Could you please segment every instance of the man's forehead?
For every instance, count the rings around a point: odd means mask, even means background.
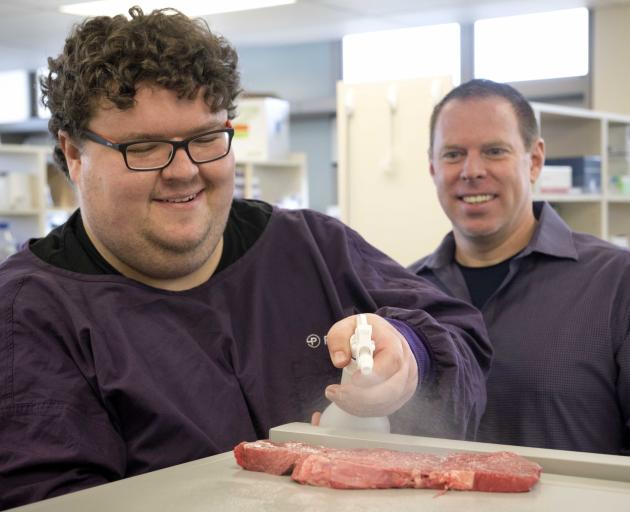
[[[201,87],[192,94],[184,94],[177,90],[164,87],[156,84],[140,82],[133,87],[133,94],[110,93],[110,94],[104,93],[98,96],[94,96],[91,101],[95,109],[126,111],[136,107],[141,103],[146,103],[158,101],[162,101],[166,98],[174,102],[184,104],[199,101],[205,101],[206,87]],[[213,98],[209,98],[210,104]]]
[[[177,91],[156,86],[142,86],[137,88],[131,103],[119,106],[107,98],[97,100],[90,119],[90,124],[104,124],[108,130],[119,139],[131,140],[136,139],[182,137],[190,136],[203,131],[217,129],[223,126],[228,118],[226,109],[215,112],[205,99],[205,90],[199,89],[193,99],[179,96]]]
[[[506,99],[500,96],[493,95],[491,96],[475,96],[463,98],[456,98],[447,102],[443,107],[438,120],[446,113],[455,112],[464,114],[472,109],[480,109],[485,111],[489,114],[493,112],[502,112],[500,113],[510,112],[516,116],[512,104]]]
[[[433,149],[441,151],[452,149],[476,148],[480,150],[493,147],[510,147],[517,148],[522,146],[522,139],[516,117],[512,119],[503,115],[490,116],[490,112],[486,115],[484,110],[480,110],[473,116],[466,118],[467,111],[465,109],[466,105],[462,104],[463,110],[458,110],[456,115],[445,115],[443,121],[438,120],[434,136]]]
[[[467,133],[473,135],[488,131],[506,132],[519,129],[517,116],[511,104],[505,99],[498,97],[455,99],[445,104],[438,117],[436,124],[436,135],[446,136],[450,133]]]

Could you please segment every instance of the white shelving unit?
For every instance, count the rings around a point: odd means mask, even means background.
[[[623,116],[606,112],[538,103],[534,103],[533,106],[540,125],[542,136],[545,141],[547,158],[559,158],[593,156],[599,156],[601,160],[601,173],[598,194],[560,194],[552,195],[536,194],[535,199],[549,201],[570,226],[575,230],[590,233],[596,236],[609,240],[614,236],[624,236],[630,238],[630,190],[624,193],[612,183],[614,179],[618,180],[623,176],[630,176],[630,116]]]
[[[55,215],[62,220],[76,208],[76,200],[69,183],[53,166],[51,161],[52,153],[51,149],[45,146],[14,144],[0,144],[0,176],[16,174],[27,176],[26,180],[20,181],[28,192],[28,199],[17,205],[6,204],[2,209],[3,195],[0,199],[0,220],[9,222],[13,233],[19,244],[31,238],[44,236],[50,228],[50,221]],[[308,193],[306,155],[301,153],[292,153],[287,160],[250,162],[239,161],[236,165],[237,173],[242,177],[239,190],[241,197],[258,198],[274,204],[284,205],[290,207],[308,207]],[[0,186],[6,186],[8,180],[4,180]],[[4,193],[4,189],[0,189],[0,194]]]
[[[13,191],[7,195],[7,188],[13,188],[16,181],[9,179],[0,184],[0,193],[3,197],[0,201],[0,219],[8,222],[19,245],[31,238],[44,236],[51,228],[65,221],[76,207],[76,200],[73,188],[68,181],[52,162],[52,150],[49,146],[20,144],[0,144],[0,172],[4,177],[17,175],[26,178],[19,181],[20,187],[25,192],[20,194],[21,201],[12,201]]]
[[[235,196],[239,197],[260,199],[275,205],[304,208],[308,207],[308,188],[306,155],[302,153],[290,153],[288,160],[270,161],[237,161],[236,165]]]
[[[46,230],[46,196],[47,174],[47,161],[50,155],[50,150],[45,147],[14,144],[1,144],[0,149],[0,171],[3,175],[2,192],[2,201],[0,201],[0,219],[9,223],[16,240],[21,243],[34,236],[41,236]],[[19,182],[21,191],[19,203],[12,204],[8,190],[10,181],[14,185]],[[20,178],[18,181],[11,178]]]

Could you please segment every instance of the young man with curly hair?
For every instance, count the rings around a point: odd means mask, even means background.
[[[306,421],[324,406],[324,395],[351,413],[366,416],[390,415],[394,431],[456,437],[473,436],[485,403],[485,375],[491,357],[481,318],[475,309],[442,293],[393,262],[340,222],[312,211],[283,211],[260,201],[233,201],[235,158],[231,146],[235,100],[240,91],[236,53],[224,39],[210,32],[205,24],[168,9],[146,14],[133,7],[129,16],[90,18],[73,30],[60,56],[49,60],[50,73],[42,83],[45,102],[53,113],[48,127],[56,140],[55,158],[77,189],[80,207],[66,223],[43,238],[34,240],[0,267],[0,309],[3,320],[0,336],[0,505],[11,506],[69,492],[230,450],[239,442],[268,436],[269,427],[293,421]],[[372,376],[357,375],[352,384],[339,386],[340,369],[349,363],[349,339],[355,328],[356,313],[366,313],[376,346]]]

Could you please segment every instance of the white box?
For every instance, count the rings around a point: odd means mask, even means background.
[[[32,179],[31,175],[25,173],[0,170],[0,210],[15,211],[23,211],[31,209],[33,206],[32,187],[31,183]]]
[[[20,172],[10,172],[8,176],[9,178],[9,209],[15,211],[24,211],[33,208],[31,182],[31,175]]]
[[[288,158],[289,152],[289,101],[268,97],[262,98],[244,98],[237,104],[237,116],[232,122],[235,132],[233,143],[234,153],[237,161],[252,161],[256,162],[274,160],[284,160]]]
[[[566,166],[546,165],[543,168],[536,185],[536,190],[542,194],[559,194],[570,193],[572,186],[572,166]]]

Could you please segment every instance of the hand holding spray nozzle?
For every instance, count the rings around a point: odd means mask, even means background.
[[[368,375],[372,373],[374,361],[373,356],[375,349],[375,344],[372,338],[372,327],[368,322],[365,314],[358,314],[355,333],[350,337],[350,345],[352,356],[350,363],[342,370],[341,385],[350,385],[351,377],[357,369],[364,375]],[[389,419],[385,417],[361,417],[352,415],[339,408],[336,404],[332,403],[324,410],[320,419],[319,425],[325,427],[332,427],[386,432],[390,431]]]
[[[375,349],[375,345],[372,339],[372,326],[367,322],[367,318],[365,314],[359,314],[357,317],[357,326],[354,333],[351,337],[350,341],[351,345],[352,357],[355,361],[356,365],[363,375],[367,375],[371,374],[373,367],[373,353]]]

